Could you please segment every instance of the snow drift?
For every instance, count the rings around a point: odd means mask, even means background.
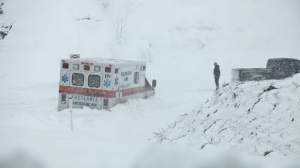
[[[299,131],[300,125],[300,74],[293,77],[282,80],[272,80],[252,82],[224,84],[219,91],[216,91],[214,96],[204,104],[196,108],[190,113],[185,114],[181,116],[172,124],[156,133],[156,139],[162,143],[172,143],[183,144],[201,150],[209,146],[229,146],[228,150],[235,153],[265,156],[270,155],[293,156],[299,157],[300,151],[300,135]]]

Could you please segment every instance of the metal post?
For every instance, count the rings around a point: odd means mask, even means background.
[[[72,110],[72,96],[70,96],[69,99],[69,105],[70,115],[70,119],[71,129],[73,132],[73,123]]]

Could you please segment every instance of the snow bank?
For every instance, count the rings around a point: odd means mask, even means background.
[[[151,168],[155,167],[164,168],[265,168],[295,168],[299,167],[299,163],[292,159],[287,159],[283,160],[275,158],[263,158],[256,156],[250,156],[246,157],[229,154],[221,154],[213,150],[206,150],[202,152],[189,150],[180,148],[172,148],[172,149],[164,147],[153,147],[153,148],[142,154],[135,163],[133,167],[136,168]]]
[[[300,74],[293,77],[282,80],[274,80],[254,82],[224,84],[214,96],[204,104],[196,108],[192,112],[181,116],[173,123],[166,128],[155,133],[157,141],[163,144],[175,143],[191,147],[200,150],[213,146],[221,147],[226,145],[227,151],[237,154],[245,154],[276,157],[283,156],[297,157],[299,160],[300,148],[300,135],[299,131],[300,125]]]

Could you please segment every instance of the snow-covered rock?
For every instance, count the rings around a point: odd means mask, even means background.
[[[4,13],[3,6],[4,6],[4,2],[1,2],[0,0],[0,40],[2,40],[6,37],[4,36],[7,36],[12,27],[12,25],[11,21],[9,21],[4,15],[3,17]]]

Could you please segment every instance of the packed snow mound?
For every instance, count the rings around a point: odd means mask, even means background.
[[[299,131],[300,125],[300,74],[283,80],[273,80],[224,84],[219,91],[216,91],[213,97],[201,106],[196,108],[190,113],[181,116],[167,128],[155,133],[157,140],[162,143],[180,143],[201,150],[209,145],[218,146],[225,145],[230,152],[263,156],[270,155],[299,157],[300,153],[300,135]]]

